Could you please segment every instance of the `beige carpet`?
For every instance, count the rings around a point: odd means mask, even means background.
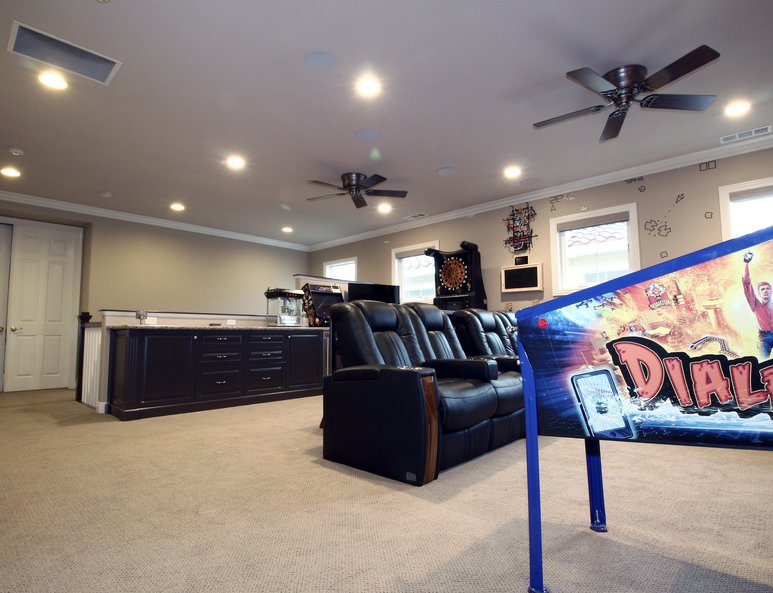
[[[73,401],[72,391],[0,394],[0,589],[3,593],[212,592],[414,592],[489,593],[527,591],[529,574],[524,444],[523,440],[441,474],[438,480],[418,489],[321,460],[320,397],[127,422],[99,415]],[[602,443],[609,534],[598,534],[588,530],[587,489],[582,441],[541,438],[545,580],[552,593],[672,592],[677,593],[773,593],[773,452],[611,443]]]

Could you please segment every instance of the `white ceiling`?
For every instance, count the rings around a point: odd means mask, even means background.
[[[281,0],[113,0],[104,5],[94,0],[0,0],[0,33],[7,44],[14,20],[124,63],[108,86],[72,75],[66,92],[48,92],[37,81],[38,63],[3,50],[0,59],[0,165],[15,163],[23,172],[21,179],[0,178],[0,199],[29,196],[62,202],[62,208],[100,208],[307,246],[319,246],[401,224],[416,212],[436,217],[618,171],[719,147],[719,136],[773,123],[773,3],[766,0],[530,0]],[[654,72],[704,43],[718,51],[722,57],[659,91],[669,93],[717,94],[718,100],[704,113],[646,110],[633,105],[618,139],[598,142],[609,111],[591,114],[536,130],[532,123],[599,103],[599,96],[566,78],[565,72],[586,66],[601,74],[617,66],[639,62]],[[378,173],[389,179],[377,188],[409,190],[406,200],[391,199],[395,210],[385,217],[375,210],[379,199],[370,198],[368,208],[356,209],[347,196],[311,202],[305,199],[327,192],[307,180],[336,181],[346,171]],[[384,93],[368,102],[353,95],[353,80],[366,69],[383,79]],[[316,49],[335,54],[338,65],[325,71],[307,66],[303,56]],[[751,114],[733,121],[722,115],[725,104],[739,96],[753,102]],[[239,174],[226,170],[221,161],[230,150],[244,154],[249,166]],[[524,169],[522,180],[504,180],[501,169],[513,162]],[[358,140],[359,129],[378,130],[377,140]],[[174,199],[186,203],[186,211],[177,215],[167,208]],[[25,148],[23,157],[12,157],[5,149],[11,144]],[[457,169],[454,177],[436,174],[445,166]],[[380,161],[370,158],[373,147],[381,151]],[[291,236],[280,231],[285,224],[295,228]],[[773,145],[770,135],[759,146]]]

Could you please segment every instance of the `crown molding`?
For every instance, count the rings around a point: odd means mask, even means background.
[[[773,135],[738,142],[663,160],[523,194],[518,194],[494,201],[448,212],[322,243],[308,245],[277,240],[269,238],[123,212],[0,190],[0,201],[13,202],[32,206],[177,230],[213,236],[234,240],[305,252],[312,252],[412,229],[475,215],[502,208],[604,185],[632,178],[680,168],[709,160],[732,157],[773,147]]]
[[[220,237],[235,240],[306,252],[310,252],[310,247],[306,245],[276,240],[268,238],[214,228],[122,212],[108,209],[83,205],[0,190],[0,201],[12,202],[27,205],[92,216],[102,218],[106,218],[188,232]]]
[[[629,168],[622,170],[535,191],[524,194],[519,194],[498,200],[412,221],[310,246],[312,252],[420,227],[474,215],[527,202],[531,202],[547,198],[613,183],[636,177],[648,175],[693,165],[710,160],[732,157],[773,147],[773,135],[717,147]]]

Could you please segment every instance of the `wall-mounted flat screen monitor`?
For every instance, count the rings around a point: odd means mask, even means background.
[[[348,301],[359,300],[372,300],[381,301],[387,303],[400,303],[400,287],[396,285],[377,284],[371,283],[349,282],[347,298]]]
[[[501,291],[506,293],[511,292],[534,291],[543,290],[542,271],[542,263],[529,264],[506,267],[501,268]]]

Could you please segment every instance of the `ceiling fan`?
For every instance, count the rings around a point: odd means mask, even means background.
[[[306,199],[311,201],[349,194],[357,208],[368,206],[363,195],[388,197],[397,198],[405,198],[407,195],[407,191],[399,190],[386,190],[372,189],[374,186],[384,182],[386,178],[378,174],[374,174],[369,177],[362,173],[351,172],[341,175],[341,185],[315,180],[309,180],[309,183],[332,187],[343,191],[335,193],[321,195]]]
[[[704,110],[716,99],[716,95],[650,94],[640,100],[636,97],[641,93],[649,93],[666,85],[684,76],[719,57],[719,53],[706,45],[702,45],[654,74],[647,76],[647,68],[638,64],[616,67],[602,76],[588,67],[568,72],[566,76],[603,97],[608,103],[593,106],[535,123],[534,127],[539,128],[588,113],[594,113],[613,106],[617,108],[609,115],[600,139],[602,141],[617,137],[630,107],[634,102],[639,103],[642,108],[687,110],[700,111]]]

